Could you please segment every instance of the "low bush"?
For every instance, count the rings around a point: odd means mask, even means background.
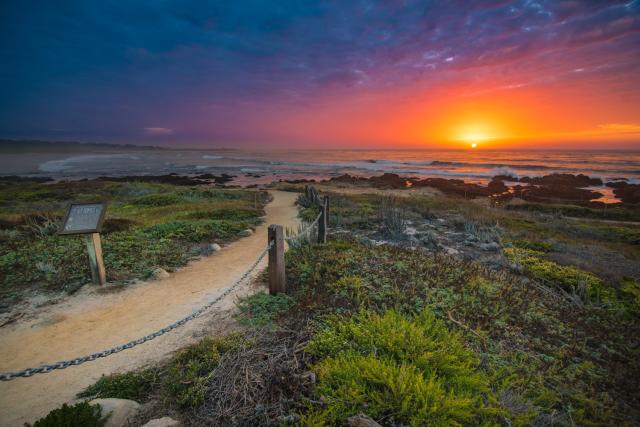
[[[157,371],[148,368],[147,370],[102,376],[98,381],[81,392],[77,394],[77,398],[114,398],[127,399],[139,401],[146,397],[150,392],[153,386],[157,381]]]
[[[174,194],[151,194],[137,198],[133,202],[138,205],[151,207],[164,206],[176,204],[180,203],[183,200],[178,195]]]
[[[208,388],[208,382],[214,369],[218,364],[224,353],[238,347],[242,341],[238,335],[232,335],[225,338],[216,338],[208,337],[196,344],[187,348],[174,357],[163,371],[163,389],[165,394],[180,407],[195,407],[202,403]]]
[[[294,301],[291,297],[285,294],[270,295],[264,292],[260,292],[242,299],[238,303],[239,312],[237,317],[241,324],[259,327],[272,325],[274,320],[280,315],[285,312],[293,305]]]
[[[599,300],[605,294],[609,293],[601,279],[591,273],[579,269],[571,266],[563,266],[551,261],[542,258],[542,252],[529,249],[511,248],[505,248],[503,252],[509,261],[517,263],[524,267],[527,273],[531,275],[534,279],[545,281],[549,281],[561,287],[568,292],[582,294],[594,300]]]
[[[549,243],[545,242],[534,241],[526,240],[517,240],[511,243],[517,248],[536,251],[543,252],[549,252],[553,250],[553,245]]]
[[[328,404],[322,415],[331,424],[343,423],[349,416],[363,412],[379,421],[392,424],[430,425],[479,424],[483,419],[499,412],[496,408],[489,407],[488,379],[477,368],[480,360],[463,344],[461,335],[449,332],[444,323],[426,309],[416,316],[405,317],[391,309],[382,315],[363,312],[349,319],[333,319],[327,329],[317,334],[308,345],[307,351],[322,359],[313,367],[319,379],[316,391]]]
[[[87,402],[82,402],[71,406],[64,404],[59,408],[53,410],[46,416],[38,420],[33,424],[25,423],[25,427],[101,427],[105,425],[108,417],[102,417],[100,405],[91,405]]]

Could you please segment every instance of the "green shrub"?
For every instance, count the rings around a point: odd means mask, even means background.
[[[238,234],[241,231],[247,228],[247,224],[224,220],[183,220],[179,221],[153,225],[144,229],[143,233],[155,239],[175,239],[193,242],[199,242],[204,240],[213,238],[226,239]]]
[[[102,376],[98,381],[81,392],[76,395],[80,398],[115,398],[135,400],[141,400],[149,394],[156,379],[157,375],[156,371],[149,369],[138,372],[132,372],[120,374],[114,374],[107,376]]]
[[[293,305],[294,301],[290,296],[281,293],[276,295],[271,295],[264,292],[260,292],[242,299],[238,303],[239,312],[237,316],[241,324],[259,327],[269,325],[271,325],[276,318],[287,311]]]
[[[571,266],[563,266],[551,261],[541,258],[543,252],[526,249],[514,248],[505,248],[503,251],[509,261],[517,263],[523,266],[528,274],[529,274],[535,279],[551,282],[558,285],[569,292],[586,292],[587,296],[593,299],[600,299],[603,295],[608,293],[602,280],[590,273]]]
[[[326,400],[327,406],[321,414],[332,423],[343,423],[346,418],[359,412],[364,412],[375,419],[391,424],[432,425],[453,425],[477,423],[499,411],[486,403],[489,398],[488,379],[477,368],[479,362],[475,355],[464,346],[459,335],[448,331],[444,323],[427,310],[415,316],[405,317],[390,309],[382,315],[362,312],[350,319],[337,318],[329,322],[329,327],[315,336],[306,348],[309,353],[323,359],[313,367],[318,377],[316,392]]]
[[[530,250],[542,252],[549,252],[553,249],[553,245],[549,243],[545,242],[532,241],[526,240],[518,240],[513,242],[513,246],[517,247],[517,248]]]
[[[64,404],[59,408],[53,410],[46,416],[38,420],[33,424],[25,423],[25,427],[100,427],[105,425],[107,417],[103,418],[101,412],[101,407],[98,405],[91,405],[87,402],[82,402],[71,406]]]
[[[182,351],[175,357],[171,361],[164,372],[163,388],[168,397],[178,405],[182,407],[195,407],[202,403],[206,394],[208,381],[224,353],[240,346],[242,342],[238,335],[232,335],[225,338],[216,338],[208,337],[196,344]]]
[[[167,194],[151,194],[144,196],[135,199],[134,203],[138,205],[152,207],[161,206],[165,206],[180,203],[182,200],[178,195],[171,193]]]

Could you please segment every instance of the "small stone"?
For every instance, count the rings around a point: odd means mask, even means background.
[[[109,415],[104,427],[125,427],[132,424],[139,411],[140,404],[132,400],[112,398],[107,398],[105,399],[95,399],[90,402],[90,405],[98,404],[102,409],[102,417]]]
[[[242,237],[246,237],[250,236],[254,233],[253,230],[249,229],[247,229],[242,231],[238,234]]]
[[[160,279],[162,279],[170,277],[170,275],[165,269],[161,268],[157,267],[159,268],[154,269],[152,273],[152,277],[157,280]]]
[[[141,427],[169,427],[178,426],[180,423],[176,420],[175,420],[170,417],[166,416],[164,417],[150,420],[145,424]]]
[[[364,414],[360,413],[360,414],[350,417],[347,420],[349,427],[382,427],[381,425],[371,418]]]
[[[221,250],[222,249],[220,245],[216,243],[213,243],[209,245],[209,249],[210,248],[212,252],[217,252]]]

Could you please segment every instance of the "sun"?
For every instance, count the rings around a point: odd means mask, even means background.
[[[475,148],[473,149],[477,148],[477,143],[471,143],[471,148]]]

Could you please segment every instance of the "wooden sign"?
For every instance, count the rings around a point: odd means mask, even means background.
[[[59,234],[87,234],[100,232],[106,211],[106,203],[102,202],[94,203],[71,204],[68,209],[66,214]]]
[[[100,233],[106,212],[106,203],[102,202],[94,203],[71,204],[68,209],[66,214],[59,234],[64,234],[68,235],[77,234],[85,234],[91,272],[94,284],[104,285],[106,282],[106,272],[103,259],[100,235]]]

